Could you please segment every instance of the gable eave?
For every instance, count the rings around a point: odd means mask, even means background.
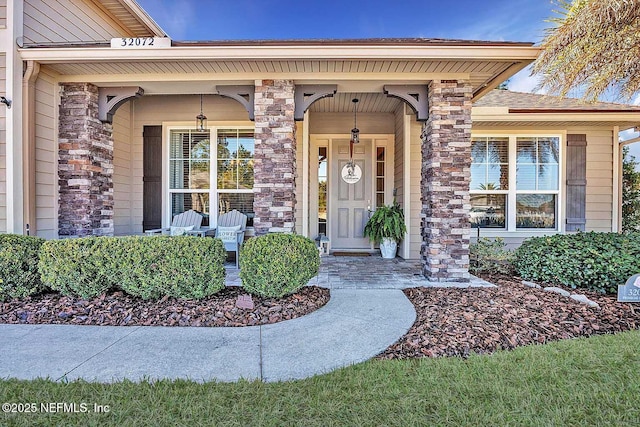
[[[99,6],[106,10],[111,16],[129,30],[134,36],[141,37],[167,37],[167,34],[135,0],[91,0]]]

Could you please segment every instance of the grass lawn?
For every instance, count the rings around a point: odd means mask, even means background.
[[[232,384],[199,384],[185,381],[146,383],[139,384],[128,382],[105,385],[82,382],[54,383],[47,381],[0,381],[0,402],[30,403],[67,402],[110,405],[109,414],[80,413],[34,414],[0,414],[0,426],[69,425],[166,426],[178,425],[211,426],[234,425],[240,426],[283,425],[319,426],[434,426],[438,425],[537,426],[557,425],[584,426],[597,425],[640,426],[640,330],[617,334],[556,342],[547,345],[524,347],[488,356],[473,356],[467,359],[453,358],[382,361],[376,360],[307,380],[271,384],[243,382]]]

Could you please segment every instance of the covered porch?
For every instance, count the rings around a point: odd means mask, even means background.
[[[61,47],[25,49],[24,57],[39,65],[31,87],[33,102],[24,119],[28,126],[47,125],[53,133],[39,132],[30,143],[26,155],[38,159],[29,175],[36,189],[23,200],[24,215],[11,228],[30,226],[37,234],[52,238],[88,235],[137,234],[147,228],[168,227],[173,216],[192,207],[207,217],[210,228],[224,209],[239,209],[250,215],[250,234],[258,235],[270,232],[294,232],[313,238],[325,232],[335,249],[373,249],[369,243],[358,234],[371,211],[396,199],[405,211],[408,231],[399,251],[401,258],[419,260],[423,276],[436,281],[468,281],[470,121],[471,102],[534,59],[537,50],[523,43],[466,43],[420,39],[403,41],[334,41],[335,47],[301,41],[284,46],[253,44],[174,44],[169,50],[138,50],[136,56],[104,47],[83,48],[82,55],[68,56]],[[349,132],[354,125],[352,99],[360,99],[358,123],[363,143],[348,156],[361,156],[366,174],[361,190],[341,184],[337,172],[349,145]],[[207,115],[207,127],[195,129],[197,113]]]

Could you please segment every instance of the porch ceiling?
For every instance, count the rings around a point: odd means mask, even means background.
[[[301,79],[307,78],[320,79],[353,79],[362,80],[387,78],[391,80],[404,79],[428,81],[436,76],[449,74],[451,78],[468,78],[475,92],[494,77],[506,71],[513,66],[514,62],[468,61],[382,60],[310,60],[288,61],[279,60],[261,61],[201,61],[135,61],[105,62],[101,61],[83,62],[51,63],[48,67],[62,76],[74,76],[83,78],[105,76],[115,80],[122,80],[123,76],[131,80],[143,80],[148,78],[173,80],[176,75],[183,80],[187,75],[194,79],[204,75],[215,76],[224,79],[246,79],[251,80],[275,77]]]
[[[66,81],[73,82],[89,81],[101,85],[115,84],[128,85],[149,82],[199,81],[203,84],[201,92],[216,82],[239,81],[252,82],[259,79],[292,79],[299,83],[318,81],[337,83],[348,81],[377,81],[386,84],[401,82],[412,84],[423,84],[434,79],[465,79],[472,85],[475,97],[479,97],[526,66],[537,56],[539,49],[531,46],[512,45],[468,46],[431,46],[399,45],[395,46],[349,45],[272,46],[268,45],[221,46],[196,47],[190,46],[132,50],[90,46],[66,47],[32,47],[19,50],[23,59],[35,61],[48,67]]]
[[[309,109],[310,112],[328,112],[353,113],[354,108],[352,99],[359,98],[358,109],[358,113],[382,112],[386,113],[395,112],[398,107],[402,102],[399,99],[387,96],[381,93],[338,93],[331,97],[323,98],[313,103]]]

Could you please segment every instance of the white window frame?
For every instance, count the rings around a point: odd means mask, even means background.
[[[217,189],[217,165],[218,161],[217,152],[217,147],[212,146],[210,152],[210,188],[201,190],[189,189],[171,189],[169,184],[170,170],[170,151],[171,133],[176,132],[193,131],[193,122],[170,122],[168,123],[163,123],[163,172],[162,185],[163,189],[162,198],[163,213],[162,218],[162,223],[165,228],[170,226],[172,220],[171,215],[171,193],[209,193],[209,227],[213,228],[217,227],[218,212],[218,194],[223,193],[231,194],[242,193],[254,193],[254,189]],[[210,144],[217,144],[217,132],[221,129],[238,129],[251,130],[255,132],[255,125],[251,122],[215,122],[206,127],[210,134]],[[253,230],[253,227],[247,227],[248,235],[253,234],[248,230]]]
[[[473,133],[471,138],[509,138],[509,189],[488,191],[482,190],[470,190],[470,194],[507,194],[506,211],[507,209],[506,228],[480,228],[480,236],[485,237],[498,237],[505,235],[526,237],[539,234],[553,234],[564,231],[565,227],[564,220],[564,208],[565,166],[565,160],[566,132],[548,131],[499,132],[486,131]],[[516,184],[517,160],[517,138],[538,137],[558,138],[559,149],[558,168],[558,190],[518,190]],[[556,194],[556,228],[516,228],[516,198],[518,194]],[[478,230],[474,228],[472,234]]]

